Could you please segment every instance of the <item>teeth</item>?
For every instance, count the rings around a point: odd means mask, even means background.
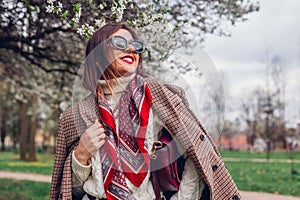
[[[133,59],[129,57],[125,57],[121,59],[126,62],[131,62],[129,63],[133,62]]]

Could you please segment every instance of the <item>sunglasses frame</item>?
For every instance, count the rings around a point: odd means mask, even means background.
[[[129,44],[131,45],[134,47],[134,44],[133,46],[132,44],[136,42],[137,43],[141,44],[142,46],[142,50],[140,51],[138,51],[134,48],[134,51],[136,53],[140,54],[144,52],[145,51],[145,47],[143,42],[139,40],[135,40],[129,41],[125,38],[124,37],[119,35],[114,35],[116,36],[112,36],[110,39],[110,41],[115,48],[120,50],[124,50],[128,48]],[[126,42],[126,46],[123,48],[121,48],[114,43],[114,39],[116,38],[120,38],[122,39]]]

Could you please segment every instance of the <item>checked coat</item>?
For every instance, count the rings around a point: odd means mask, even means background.
[[[190,109],[186,98],[183,89],[176,86],[161,83],[151,78],[145,79],[148,84],[152,95],[152,108],[170,132],[183,146],[186,150],[187,155],[191,158],[198,171],[203,177],[208,187],[211,200],[229,200],[227,199],[237,200],[241,197],[235,184],[226,168],[222,159],[214,143],[194,113]],[[56,153],[51,185],[50,199],[72,199],[72,170],[71,166],[72,152],[77,146],[81,135],[87,128],[92,125],[99,114],[94,97],[91,95],[70,108],[60,115],[58,131]]]

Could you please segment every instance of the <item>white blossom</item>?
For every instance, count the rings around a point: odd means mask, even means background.
[[[77,28],[77,33],[82,36],[86,33],[85,32],[84,28],[80,27],[81,28]]]
[[[98,27],[103,27],[101,26],[105,25],[106,21],[105,23],[105,19],[100,19],[102,20],[96,19],[95,22],[95,26]]]
[[[111,11],[114,12],[115,12],[115,11],[117,8],[117,3],[115,1],[112,7],[111,6]]]
[[[102,11],[104,9],[104,5],[102,4],[100,4],[99,7]]]
[[[126,5],[127,1],[123,0],[119,0],[118,2],[114,2],[114,3],[111,8],[112,14],[114,14],[116,17],[116,21],[118,22],[122,20],[123,15],[125,8],[126,10]]]
[[[134,20],[131,21],[131,22],[133,26],[137,26],[138,23],[136,19]]]
[[[88,37],[92,35],[95,31],[94,27],[89,25],[89,24],[86,23],[79,28],[77,28],[77,33],[86,37]]]
[[[148,43],[154,43],[158,40],[162,40],[172,38],[176,38],[178,37],[170,27],[166,29],[161,27],[157,28],[158,25],[163,25],[167,14],[157,13],[154,11],[153,2],[150,0],[142,0],[144,4],[150,7],[138,17],[131,20],[131,25],[142,28],[142,32],[146,31],[146,35],[152,33],[152,37],[149,38]],[[77,23],[80,27],[77,27],[77,33],[83,36],[88,38],[94,33],[95,29],[103,26],[106,22],[104,17],[99,19],[95,19],[91,25],[83,22],[83,23],[80,22],[82,11],[81,3],[77,3],[73,5],[73,8],[76,8],[73,16],[68,20],[65,15],[60,14],[63,12],[63,6],[64,2],[62,1],[59,2],[55,0],[46,0],[48,4],[46,8],[47,12],[52,13],[59,15],[65,19],[67,19],[66,21],[71,24]],[[115,17],[114,21],[118,22],[122,20],[125,9],[130,6],[134,5],[135,0],[115,0],[112,4],[108,5],[105,3],[100,3],[98,7],[102,10],[110,7],[110,14]],[[168,48],[172,49],[176,46],[175,42],[167,43]],[[163,35],[161,37],[158,35]],[[151,47],[148,48],[151,50]]]
[[[89,25],[89,24],[86,23],[85,25],[87,32],[87,34],[92,35],[95,31],[94,27]]]
[[[53,4],[50,4],[46,6],[46,12],[48,13],[52,13],[54,10],[55,9]]]
[[[124,0],[124,1],[121,0],[120,3],[121,10],[122,8],[123,10],[126,9],[125,3],[126,5],[127,1]]]
[[[58,4],[56,8],[58,13],[61,13],[62,11],[63,6],[61,2],[58,2]]]
[[[79,20],[81,16],[82,12],[82,8],[80,6],[77,12],[76,11],[74,18],[73,16],[73,20],[75,23],[79,23]]]

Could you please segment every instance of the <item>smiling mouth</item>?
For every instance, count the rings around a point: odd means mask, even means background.
[[[133,64],[134,62],[134,57],[129,55],[127,55],[120,58],[123,62],[130,64]]]

